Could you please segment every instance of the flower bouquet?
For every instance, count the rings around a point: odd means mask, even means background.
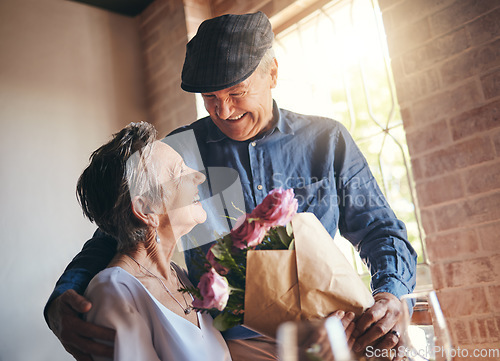
[[[336,310],[352,311],[359,315],[374,303],[372,296],[319,221],[312,213],[296,213],[298,206],[292,190],[273,189],[252,213],[242,215],[230,233],[218,239],[203,258],[204,271],[197,286],[180,290],[194,295],[193,307],[201,312],[220,311],[214,320],[214,326],[222,331],[241,324],[262,334],[274,337],[278,327],[282,322],[326,317]]]

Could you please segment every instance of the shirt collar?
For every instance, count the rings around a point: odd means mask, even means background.
[[[283,116],[281,109],[279,109],[275,100],[273,100],[273,111],[274,117],[278,119],[274,128],[270,131],[263,135],[263,137],[272,133],[277,130],[284,134],[294,134],[293,126],[290,121],[286,116]],[[206,139],[207,143],[214,142],[218,142],[224,139],[228,138],[215,124],[208,116],[208,130]]]

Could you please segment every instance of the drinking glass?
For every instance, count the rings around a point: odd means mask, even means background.
[[[352,361],[351,354],[348,347],[345,332],[341,322],[337,317],[330,317],[323,320],[299,321],[291,321],[283,323],[278,329],[277,333],[278,353],[280,361]]]
[[[441,308],[437,297],[435,291],[424,291],[403,296],[401,300],[406,302],[409,307],[403,307],[403,328],[399,350],[402,355],[404,360],[413,361],[451,361],[452,345],[448,328]]]

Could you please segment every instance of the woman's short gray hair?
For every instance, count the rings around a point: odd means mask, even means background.
[[[84,170],[77,183],[77,196],[85,216],[95,223],[105,232],[116,238],[118,242],[117,250],[122,251],[134,249],[142,242],[146,242],[149,229],[143,222],[139,221],[132,211],[132,201],[136,196],[140,196],[148,200],[151,205],[156,205],[166,198],[165,190],[157,181],[157,171],[151,159],[157,132],[151,124],[144,122],[130,124],[114,135],[110,141],[92,153],[89,166]]]

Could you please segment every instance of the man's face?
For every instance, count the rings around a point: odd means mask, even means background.
[[[242,82],[228,88],[213,92],[206,93],[202,93],[205,107],[217,127],[226,135],[233,140],[240,141],[251,139],[266,131],[272,126],[273,114],[273,106],[271,90],[276,86],[277,78],[277,63],[275,59],[269,72],[265,74],[257,70],[248,78]]]

